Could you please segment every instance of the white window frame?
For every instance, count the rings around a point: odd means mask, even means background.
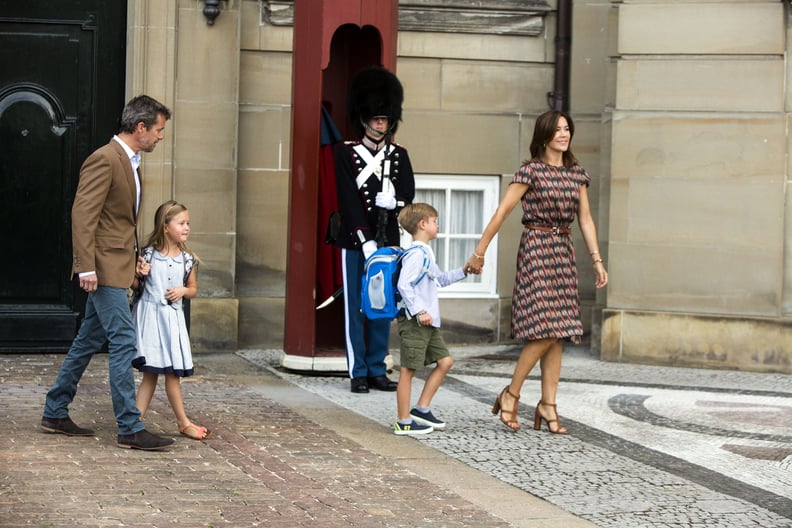
[[[447,247],[449,243],[447,228],[451,205],[451,191],[483,191],[482,217],[481,221],[482,231],[489,221],[499,202],[501,177],[497,176],[440,175],[415,174],[416,190],[424,189],[436,191],[443,190],[446,195],[446,211],[438,210],[440,229],[437,240],[433,243],[446,244],[445,256],[450,254]],[[497,298],[498,239],[497,234],[488,247],[486,263],[480,276],[481,282],[473,282],[467,279],[439,289],[439,298]],[[438,262],[438,267],[445,270],[463,266],[466,262]],[[401,246],[407,248],[412,242],[412,237],[402,229]],[[478,241],[482,232],[454,236],[454,238],[464,238]]]

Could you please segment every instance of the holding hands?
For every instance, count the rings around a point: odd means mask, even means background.
[[[146,262],[142,256],[138,256],[138,259],[136,265],[136,275],[139,277],[143,277],[148,276],[150,271],[151,267],[150,263]]]
[[[608,284],[608,274],[604,266],[603,260],[599,256],[599,252],[596,251],[591,254],[594,259],[595,286],[600,289]],[[466,274],[468,273],[481,274],[484,263],[484,254],[479,255],[475,251],[468,260],[463,269]]]
[[[468,273],[481,274],[484,263],[484,254],[480,255],[474,252],[468,260],[466,264],[463,269]]]

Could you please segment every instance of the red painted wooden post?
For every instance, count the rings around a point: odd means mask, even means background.
[[[328,79],[333,85],[323,86],[326,71],[331,59],[331,45],[338,29],[349,24],[362,28],[369,26],[377,31],[381,38],[379,59],[363,65],[354,56],[344,57],[349,69],[378,63],[394,71],[396,60],[398,21],[398,0],[301,0],[295,3],[292,91],[291,176],[290,184],[286,287],[284,352],[287,358],[297,358],[290,364],[297,369],[314,370],[328,370],[326,361],[316,368],[317,304],[322,301],[315,298],[317,226],[325,221],[317,218],[320,145],[320,120],[322,99],[336,99],[336,115],[345,115],[343,103],[347,82],[357,71],[347,71],[346,79]],[[336,356],[344,357],[344,343],[340,342]],[[284,360],[284,366],[291,365]]]

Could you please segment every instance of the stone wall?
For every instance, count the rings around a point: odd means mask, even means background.
[[[788,185],[789,122],[785,54],[788,50],[784,5],[781,1],[707,2],[614,2],[613,97],[605,113],[611,139],[608,259],[611,282],[608,287],[602,339],[602,356],[614,360],[792,372],[792,344],[789,333]]]
[[[449,174],[503,177],[505,183],[527,155],[534,117],[547,109],[547,92],[552,90],[555,19],[552,6],[542,1],[529,2],[508,0],[491,3],[502,8],[497,13],[497,27],[492,24],[493,11],[469,7],[469,3],[449,1],[445,9],[427,9],[428,1],[401,1],[397,72],[405,91],[403,120],[396,141],[406,146],[417,174]],[[237,287],[240,346],[281,346],[283,341],[283,318],[288,178],[293,1],[251,1],[242,1],[238,218]],[[520,222],[516,213],[502,232],[499,248],[499,284],[497,297],[442,303],[449,342],[492,341],[508,339],[511,289]]]
[[[790,164],[789,111],[789,6],[780,0],[574,1],[570,111],[578,127],[572,148],[593,178],[589,195],[611,281],[606,290],[596,292],[587,255],[576,229],[584,326],[604,359],[792,372],[792,348],[787,333],[792,305],[792,253],[787,234],[792,225],[788,195]],[[129,0],[128,94],[149,93],[175,109],[164,143],[145,159],[144,228],[160,201],[174,197],[190,206],[193,229],[191,243],[202,258],[199,298],[193,302],[192,335],[196,350],[282,345],[289,182],[293,0],[228,0],[212,27],[202,15],[203,2],[192,0]],[[548,109],[547,95],[553,88],[556,2],[507,0],[473,5],[462,0],[401,0],[397,72],[405,87],[404,119],[397,140],[408,148],[417,173],[499,177],[502,191],[527,153],[535,116]],[[501,342],[509,340],[510,298],[520,224],[514,213],[499,236],[497,296],[442,303],[449,342]]]
[[[129,0],[128,88],[129,96],[145,93],[163,102],[173,110],[173,117],[167,126],[164,140],[153,153],[144,156],[143,168],[145,191],[141,212],[141,231],[149,233],[153,226],[153,214],[161,202],[172,198],[184,203],[189,208],[192,228],[189,244],[202,261],[199,270],[199,297],[191,302],[191,337],[195,350],[232,349],[237,346],[238,310],[235,295],[235,270],[237,239],[237,184],[239,48],[240,15],[238,2],[224,2],[224,11],[210,29],[202,13],[203,3],[172,0]]]

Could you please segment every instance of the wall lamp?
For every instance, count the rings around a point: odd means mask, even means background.
[[[221,0],[204,0],[205,6],[203,10],[203,15],[206,17],[208,25],[213,25],[215,20],[221,12],[220,5]]]

